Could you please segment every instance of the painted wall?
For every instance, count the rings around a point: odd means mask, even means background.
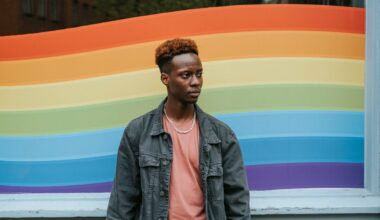
[[[110,192],[115,169],[116,153],[123,129],[130,120],[157,106],[166,93],[159,80],[159,73],[154,64],[154,49],[163,40],[178,37],[191,37],[198,43],[204,67],[204,89],[199,103],[202,108],[228,124],[234,129],[241,143],[250,189],[257,190],[316,188],[364,188],[363,114],[364,52],[364,9],[353,8],[301,5],[258,5],[199,9],[153,15],[58,31],[27,35],[0,37],[0,193],[6,194],[21,193],[37,193]]]

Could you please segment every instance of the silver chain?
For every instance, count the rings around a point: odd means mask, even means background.
[[[178,133],[185,134],[193,130],[195,124],[196,114],[195,110],[194,109],[194,114],[191,126],[188,130],[182,130],[176,127],[173,120],[169,118],[169,117],[166,112],[166,108],[164,108],[164,112],[165,116],[169,122]]]

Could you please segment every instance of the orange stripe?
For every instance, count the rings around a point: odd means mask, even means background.
[[[152,15],[81,27],[36,34],[0,37],[0,60],[16,60],[63,55],[133,44],[184,36],[203,35],[219,33],[264,30],[303,30],[337,32],[358,33],[364,34],[364,9],[342,7],[306,5],[253,5],[222,7],[198,9]]]
[[[203,61],[234,59],[261,57],[323,57],[332,58],[355,59],[364,60],[364,36],[360,34],[355,34],[324,32],[279,31],[269,31],[267,32],[248,32],[210,35],[194,37],[199,46],[200,51],[200,55]],[[0,62],[0,85],[21,85],[46,83],[80,79],[100,76],[145,69],[154,67],[154,50],[159,42],[149,42],[151,43],[139,44],[80,54],[69,55],[58,57],[17,61],[4,61]]]

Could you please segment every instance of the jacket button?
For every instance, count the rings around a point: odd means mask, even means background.
[[[165,195],[164,191],[160,191],[159,195],[162,196],[164,196]]]
[[[168,163],[168,161],[166,160],[164,160],[162,161],[163,165],[167,165]]]
[[[163,137],[166,141],[167,138],[167,134],[164,134]]]

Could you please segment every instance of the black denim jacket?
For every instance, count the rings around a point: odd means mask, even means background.
[[[142,116],[131,121],[125,130],[118,151],[116,173],[107,211],[107,219],[112,220],[120,219],[163,220],[168,218],[169,192],[171,163],[173,155],[171,138],[169,134],[164,131],[162,120],[164,101],[158,108]],[[205,113],[196,105],[196,110],[200,131],[200,149],[199,153],[200,165],[200,170],[206,215],[208,220],[239,219],[250,219],[249,194],[248,186],[240,148],[236,137],[232,130],[224,123]]]

